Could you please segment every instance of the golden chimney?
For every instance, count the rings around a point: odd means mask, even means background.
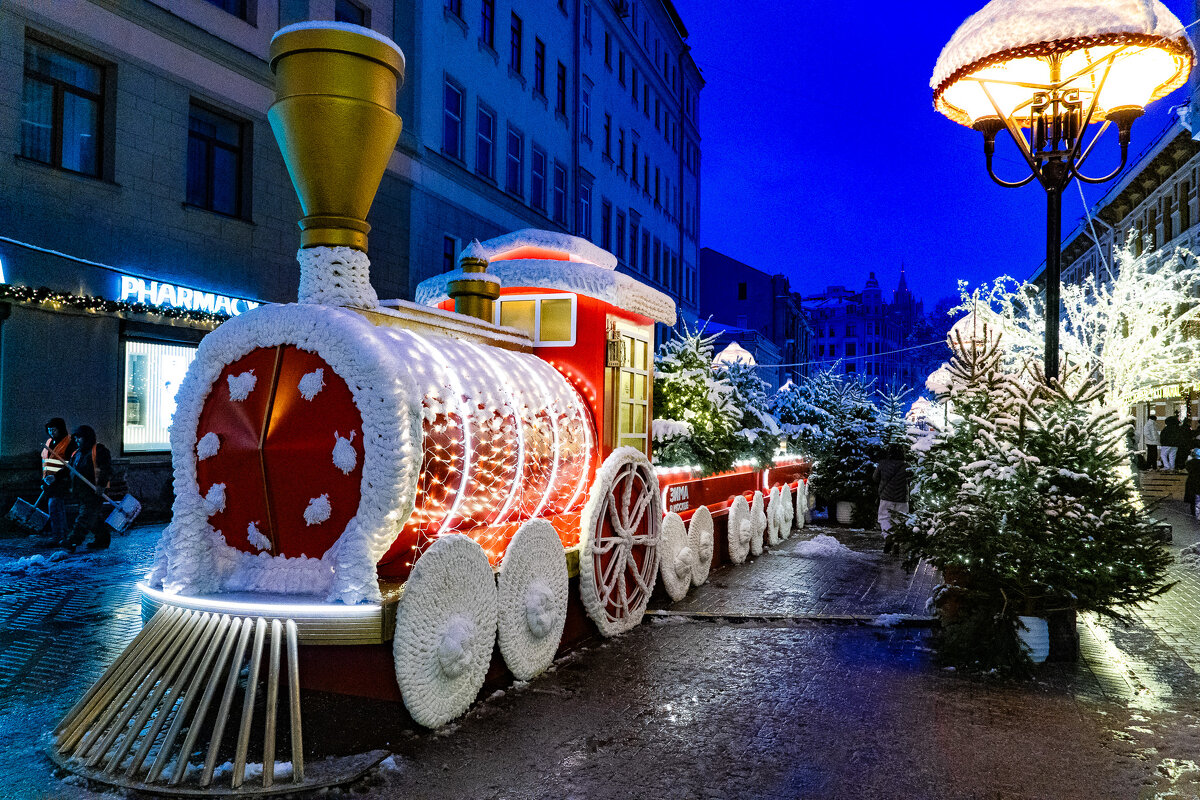
[[[341,23],[313,22],[290,25],[276,33],[270,46],[270,65],[277,78],[276,101],[268,111],[268,117],[305,215],[300,221],[302,248],[344,246],[366,252],[369,226],[365,220],[401,131],[402,121],[395,110],[396,94],[404,76],[405,60],[401,50],[390,40],[365,28]]]

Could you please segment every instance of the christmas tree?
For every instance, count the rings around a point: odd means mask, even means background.
[[[719,364],[716,370],[717,377],[726,381],[733,387],[732,401],[741,413],[741,425],[736,434],[738,442],[736,456],[737,460],[749,460],[760,466],[771,464],[780,444],[782,431],[770,409],[771,401],[767,393],[769,384],[759,376],[757,366],[737,361]]]

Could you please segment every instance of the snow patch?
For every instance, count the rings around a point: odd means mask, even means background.
[[[1200,570],[1200,543],[1198,543],[1182,549],[1178,555],[1178,561],[1180,565],[1186,568],[1194,570]]]
[[[323,494],[310,500],[303,514],[306,524],[310,526],[320,524],[324,522],[330,518],[332,510],[328,494]]]
[[[667,419],[656,419],[652,420],[652,432],[653,440],[657,442],[676,437],[691,437],[693,434],[693,428],[691,424],[687,422]]]
[[[266,551],[272,549],[272,544],[269,538],[262,533],[257,526],[256,522],[250,522],[247,528],[247,538],[249,543],[259,551]]]
[[[198,460],[204,460],[216,455],[220,448],[220,440],[218,435],[214,432],[209,432],[202,437],[197,444],[196,451]]]
[[[253,369],[235,376],[233,375],[227,376],[227,382],[231,401],[244,401],[255,388],[257,379]]]
[[[894,627],[902,623],[908,619],[908,615],[896,613],[885,613],[877,616],[869,623],[873,626],[882,627]]]
[[[864,559],[869,557],[865,554],[850,549],[835,538],[825,534],[818,534],[811,539],[799,542],[795,549],[797,555],[807,558],[839,558]]]
[[[298,383],[298,389],[302,397],[307,401],[312,401],[315,397],[324,387],[324,382],[323,378],[324,372],[323,368],[318,368],[312,372],[305,374]]]
[[[339,433],[335,430],[335,443],[332,453],[333,464],[344,474],[348,475],[357,466],[357,453],[352,445],[356,432],[352,431],[349,438],[341,437]]]

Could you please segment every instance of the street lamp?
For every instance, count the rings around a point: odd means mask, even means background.
[[[940,55],[931,80],[935,108],[953,120],[982,132],[988,176],[1003,187],[1022,187],[1037,178],[1047,193],[1045,373],[1048,380],[1058,377],[1058,352],[1062,193],[1074,177],[1086,183],[1103,183],[1115,177],[1126,166],[1132,125],[1147,104],[1185,84],[1195,60],[1194,50],[1180,21],[1159,0],[1083,0],[1067,4],[1059,0],[993,0],[962,24]],[[1117,126],[1121,163],[1114,172],[1102,177],[1089,177],[1080,171],[1101,135],[1111,124]],[[1017,181],[1003,180],[992,170],[996,136],[1006,129],[1026,160],[1031,174]],[[1090,124],[1104,120],[1086,147],[1083,140]]]

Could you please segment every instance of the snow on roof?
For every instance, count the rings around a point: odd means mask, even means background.
[[[1142,34],[1171,40],[1187,38],[1180,20],[1160,0],[992,0],[981,10],[967,19],[959,28],[942,51],[930,82],[930,87],[936,91],[959,70],[995,54],[1057,40],[1120,34]]]
[[[713,362],[714,367],[720,364],[735,363],[741,363],[755,366],[756,362],[752,354],[736,342],[732,342],[716,356]]]
[[[494,276],[506,287],[523,287],[558,290],[576,293],[597,299],[629,312],[642,315],[671,326],[676,323],[676,307],[671,297],[629,276],[593,264],[546,259],[520,259],[493,262],[489,267],[487,274]],[[450,272],[427,279],[418,285],[415,299],[418,304],[434,306],[448,299],[447,284],[461,274]],[[486,249],[490,243],[482,243]]]
[[[528,228],[520,230],[481,242],[475,241],[460,253],[460,258],[466,255],[485,259],[491,262],[509,260],[508,253],[521,258],[521,251],[539,251],[540,257],[549,260],[560,260],[588,264],[608,270],[616,270],[618,260],[614,255],[585,239],[558,232]]]

